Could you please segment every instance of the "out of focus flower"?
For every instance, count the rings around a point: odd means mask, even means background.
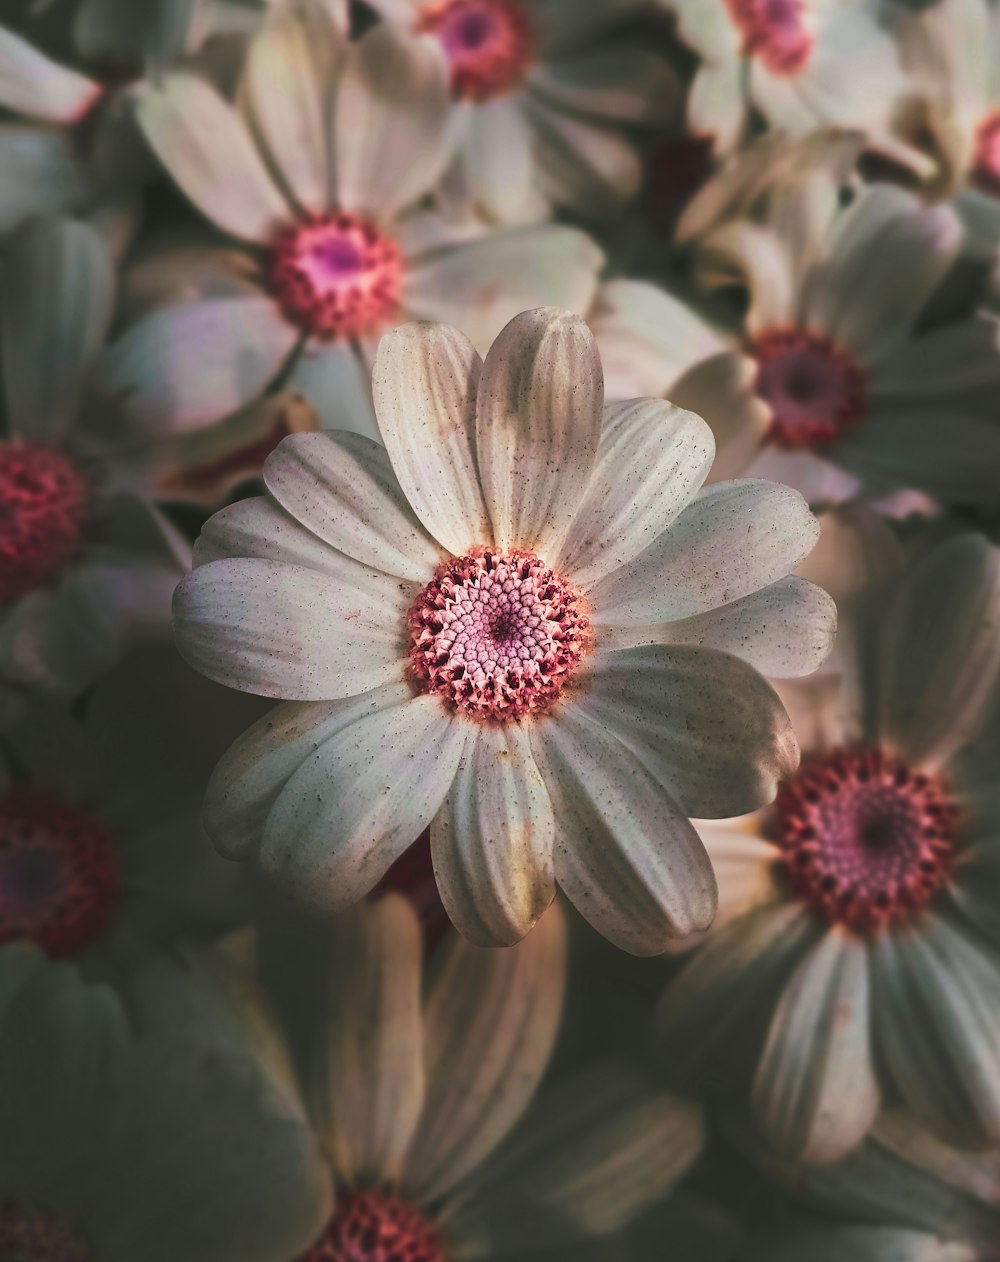
[[[642,13],[643,0],[589,0],[584,6],[569,0],[373,0],[382,17],[415,35],[426,33],[437,39],[446,57],[459,137],[460,180],[464,192],[485,215],[504,222],[544,215],[554,203],[588,216],[610,213],[638,191],[641,175],[639,156],[625,131],[638,125],[664,125],[678,107],[678,79],[646,32],[622,30],[624,23]]]
[[[699,827],[720,881],[718,926],[667,991],[660,1015],[666,1044],[690,1063],[729,1044],[737,1092],[749,1092],[761,1131],[782,1154],[820,1164],[841,1158],[863,1139],[884,1100],[900,1100],[934,1133],[959,1144],[1000,1142],[1000,1055],[995,1016],[1000,999],[1000,961],[996,889],[998,800],[992,740],[974,737],[995,704],[1000,663],[1000,553],[978,536],[958,535],[926,552],[905,574],[889,527],[871,514],[845,513],[827,517],[815,560],[838,599],[842,622],[830,668],[812,684],[782,688],[805,754],[798,772],[782,783],[774,808],[743,819]]]
[[[652,954],[712,919],[715,897],[712,871],[687,815],[730,815],[738,803],[764,803],[799,757],[783,711],[754,665],[778,675],[810,672],[826,653],[834,615],[826,593],[786,575],[813,546],[817,526],[799,495],[773,483],[744,481],[697,492],[712,460],[712,436],[700,418],[653,399],[603,408],[601,367],[594,340],[581,319],[544,308],[511,321],[483,363],[468,340],[445,326],[409,326],[384,336],[373,385],[386,450],[351,434],[298,435],[284,440],[264,467],[269,496],[236,504],[211,518],[196,548],[196,569],[177,590],[175,619],[181,652],[198,670],[231,687],[290,701],[243,736],[220,763],[209,789],[205,823],[223,854],[256,860],[265,871],[319,907],[341,909],[365,895],[427,825],[444,906],[463,933],[485,945],[521,938],[553,898],[556,881],[598,931],[629,951]]]
[[[497,232],[412,208],[433,190],[453,152],[447,68],[433,38],[413,39],[384,24],[349,44],[316,6],[297,6],[276,15],[253,41],[234,108],[205,80],[192,74],[171,75],[140,104],[140,120],[154,149],[188,196],[218,227],[251,245],[249,250],[215,249],[165,255],[146,269],[147,282],[173,291],[174,298],[131,328],[113,347],[106,384],[146,430],[190,431],[214,423],[253,400],[280,373],[283,385],[302,392],[331,423],[375,436],[370,389],[370,366],[380,332],[403,319],[444,319],[459,326],[483,349],[515,312],[545,301],[584,311],[592,300],[602,256],[589,237],[576,229],[550,224]]]
[[[87,408],[87,388],[111,317],[115,282],[105,246],[92,228],[76,222],[42,218],[25,225],[7,240],[0,303],[4,433],[0,448],[0,687],[6,709],[30,692],[72,696],[83,689],[114,661],[128,632],[165,629],[169,615],[169,593],[189,562],[190,548],[149,505],[130,491],[122,464],[111,461],[128,443],[104,438],[109,419]]]
[[[990,1255],[982,1254],[975,1246],[942,1240],[934,1236],[899,1228],[850,1226],[822,1222],[802,1225],[767,1234],[738,1255],[736,1262],[812,1262],[981,1262]]]
[[[812,504],[839,502],[860,493],[875,499],[911,487],[946,505],[996,505],[999,493],[993,471],[1000,460],[1000,429],[995,420],[995,396],[1000,377],[1000,324],[987,314],[920,331],[919,316],[955,260],[963,242],[960,222],[948,206],[926,207],[910,194],[891,186],[866,186],[846,209],[839,209],[831,175],[771,193],[772,221],[725,220],[703,239],[705,266],[718,280],[743,282],[750,302],[739,338],[709,323],[677,299],[640,281],[614,281],[605,286],[591,325],[616,367],[614,393],[658,393],[706,417],[717,439],[713,479],[745,474],[782,480],[799,489]]]

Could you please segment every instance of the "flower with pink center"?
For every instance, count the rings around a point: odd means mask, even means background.
[[[530,7],[519,0],[434,0],[421,9],[417,22],[417,30],[436,36],[448,61],[452,94],[459,99],[484,102],[505,94],[519,86],[535,57],[535,27]]]
[[[744,56],[759,57],[774,76],[792,76],[800,74],[805,68],[813,48],[813,38],[810,31],[806,0],[726,0],[731,19],[742,36]]]
[[[1000,1144],[1000,1048],[994,1035],[1000,992],[1000,930],[996,893],[995,703],[1000,691],[1000,552],[977,535],[959,534],[908,559],[886,522],[865,509],[843,509],[824,517],[821,542],[803,570],[827,581],[842,613],[838,642],[821,677],[780,688],[807,756],[781,785],[774,806],[742,819],[698,826],[720,876],[720,913],[716,925],[665,994],[659,1016],[665,1051],[703,1075],[710,1063],[751,1108],[759,1133],[788,1161],[838,1162],[865,1138],[884,1100],[900,1102],[941,1140],[962,1145]],[[693,1003],[706,1036],[691,1039]]]
[[[375,402],[387,450],[351,434],[300,435],[284,440],[264,467],[268,496],[235,504],[210,519],[196,547],[196,571],[177,589],[175,620],[180,651],[198,670],[232,687],[286,701],[226,753],[209,786],[204,819],[217,847],[232,858],[252,858],[271,879],[320,908],[340,909],[363,897],[428,825],[441,897],[454,923],[475,942],[500,945],[521,939],[553,898],[556,883],[601,932],[630,952],[652,953],[712,919],[713,875],[687,818],[767,801],[798,759],[783,711],[756,666],[778,675],[812,671],[828,647],[834,612],[825,593],[786,574],[812,547],[816,524],[798,495],[771,482],[737,482],[698,492],[713,457],[711,435],[699,417],[651,399],[604,407],[600,363],[592,335],[572,314],[542,308],[513,319],[483,361],[463,336],[443,326],[407,326],[383,337],[374,375]]]
[[[776,444],[789,447],[821,448],[833,443],[863,416],[866,390],[865,378],[851,356],[837,347],[829,338],[799,329],[779,327],[765,330],[747,348],[758,368],[753,390],[770,407],[771,419],[768,437]]]

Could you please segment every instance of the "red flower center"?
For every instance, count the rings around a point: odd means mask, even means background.
[[[412,637],[411,664],[425,691],[442,695],[454,706],[483,721],[516,721],[550,707],[578,666],[589,644],[589,626],[579,597],[566,582],[532,554],[516,552],[505,555],[489,549],[449,561],[421,593],[410,612],[409,625]]]
[[[980,125],[977,131],[975,152],[972,167],[972,181],[983,191],[995,197],[1000,197],[1000,110],[988,116]]]
[[[404,260],[397,244],[367,219],[343,213],[330,213],[300,224],[282,234],[273,247],[269,268],[270,286],[286,317],[311,335],[325,341],[372,334],[394,319],[401,299]]]
[[[390,1192],[359,1192],[348,1195],[340,1202],[322,1237],[308,1250],[295,1262],[443,1262],[444,1253],[437,1233],[424,1216]]]
[[[0,1202],[0,1258],[5,1262],[90,1262],[90,1254],[81,1245],[77,1236],[58,1220],[36,1213],[26,1211],[12,1201]]]
[[[52,957],[76,955],[100,940],[108,931],[120,902],[120,871],[118,850],[111,832],[90,811],[46,791],[18,785],[0,796],[0,943],[23,939],[34,941]]]
[[[792,892],[825,918],[865,933],[912,917],[934,897],[949,875],[954,853],[958,811],[953,799],[940,779],[914,771],[878,748],[836,752],[804,763],[794,777],[780,788],[776,802],[779,842]]]
[[[770,405],[772,416],[769,437],[778,444],[790,447],[808,447],[829,445],[862,417],[867,393],[865,380],[861,370],[852,358],[823,335],[792,328],[775,328],[765,332],[750,345],[749,352],[758,363],[755,392]]]
[[[813,40],[807,24],[804,0],[726,0],[730,15],[742,38],[744,56],[758,56],[772,74],[782,76],[795,75],[803,70],[811,55]]]
[[[84,478],[72,462],[55,447],[11,441],[0,443],[0,602],[12,601],[47,583],[80,553],[84,543],[88,491]]]
[[[439,39],[451,70],[452,91],[455,97],[483,102],[505,93],[520,83],[534,58],[536,44],[534,27],[529,14],[515,0],[434,0],[422,10],[417,26],[418,31],[433,34]]]

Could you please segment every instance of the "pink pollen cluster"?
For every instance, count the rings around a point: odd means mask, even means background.
[[[81,1245],[76,1235],[57,1219],[23,1209],[13,1201],[0,1202],[0,1258],[5,1262],[90,1262],[90,1255]]]
[[[120,900],[120,870],[117,846],[107,827],[90,811],[51,792],[18,785],[0,796],[0,943],[23,939],[35,942],[52,957],[75,956],[104,937],[114,918]]]
[[[838,751],[802,764],[796,776],[782,786],[776,800],[778,839],[792,892],[824,918],[865,934],[911,918],[929,902],[946,881],[954,857],[958,809],[942,782],[930,775],[913,771],[878,748]]]
[[[418,31],[436,35],[444,51],[451,71],[452,93],[457,98],[485,102],[509,91],[520,83],[535,57],[536,37],[530,14],[514,0],[434,0],[423,8],[417,24]]]
[[[1000,111],[996,111],[988,116],[977,129],[976,144],[972,167],[972,181],[984,192],[995,197],[1000,197]]]
[[[807,25],[804,0],[726,0],[730,15],[742,38],[744,56],[758,56],[770,72],[777,76],[792,76],[803,70],[812,53],[813,39]]]
[[[551,707],[579,663],[589,644],[589,628],[579,597],[568,584],[532,554],[516,552],[504,555],[490,549],[449,561],[421,593],[408,615],[412,638],[411,665],[425,691],[441,695],[454,706],[481,721],[515,722]]]
[[[85,480],[74,464],[57,448],[47,445],[10,441],[0,443],[0,602],[12,601],[48,583],[80,553],[84,543],[88,490]]]
[[[443,1251],[437,1233],[427,1220],[393,1193],[367,1191],[352,1194],[341,1200],[322,1237],[294,1262],[443,1262]]]
[[[305,221],[283,233],[273,246],[269,268],[269,285],[287,319],[318,339],[328,341],[375,333],[395,317],[401,300],[404,261],[398,245],[369,220],[345,213],[331,213]]]
[[[768,436],[773,442],[786,447],[821,447],[831,444],[862,418],[867,396],[866,383],[861,370],[852,358],[823,335],[794,328],[779,327],[765,331],[748,348],[758,367],[754,390],[771,408],[772,418]]]

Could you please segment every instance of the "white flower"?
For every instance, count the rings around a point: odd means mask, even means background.
[[[995,735],[973,739],[996,700],[1000,661],[1000,554],[979,536],[958,535],[923,554],[900,578],[900,552],[884,522],[869,514],[847,512],[827,517],[815,560],[838,599],[843,626],[828,670],[803,686],[783,686],[805,754],[799,771],[781,786],[774,808],[740,820],[698,828],[715,864],[721,891],[717,926],[666,993],[660,1015],[666,1044],[704,1072],[705,1056],[729,1040],[733,1090],[750,1098],[761,1130],[781,1153],[795,1159],[826,1163],[852,1151],[870,1128],[883,1100],[899,1100],[940,1136],[960,1144],[1000,1142],[1000,1053],[994,1016],[1000,1003],[1000,959],[996,888],[996,820]]]
[[[384,337],[375,370],[376,407],[388,450],[344,432],[294,436],[281,443],[264,468],[270,496],[233,505],[210,520],[196,548],[196,571],[177,589],[175,621],[182,654],[203,673],[234,688],[289,700],[230,749],[209,786],[205,823],[224,854],[255,858],[264,870],[319,906],[339,909],[361,898],[428,824],[439,888],[454,923],[479,943],[509,943],[523,936],[552,899],[556,881],[592,924],[625,949],[648,954],[711,920],[715,899],[712,872],[686,815],[723,815],[767,800],[798,757],[783,710],[751,663],[779,675],[809,672],[826,653],[834,613],[826,594],[787,575],[814,544],[816,524],[798,494],[768,482],[734,482],[697,493],[712,458],[712,436],[699,418],[658,401],[642,400],[605,408],[597,347],[581,319],[542,308],[513,319],[482,363],[468,340],[445,326],[405,326]]]

